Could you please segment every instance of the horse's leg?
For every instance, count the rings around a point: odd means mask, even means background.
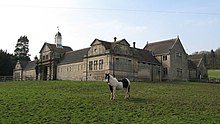
[[[113,87],[112,97],[114,101],[115,99],[115,97],[116,87]]]
[[[110,100],[113,100],[113,92],[111,92],[111,95]]]
[[[124,88],[125,96],[124,98],[127,99],[128,95],[127,97],[128,93],[128,88]]]
[[[125,89],[125,99],[129,98],[130,96],[130,85],[126,88]]]
[[[113,99],[113,88],[110,84],[109,86],[111,93],[110,101],[111,100]]]
[[[130,97],[130,84],[128,87],[128,91],[127,94],[128,92],[128,97]]]

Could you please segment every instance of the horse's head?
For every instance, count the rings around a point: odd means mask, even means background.
[[[105,75],[105,82],[108,83],[109,83],[110,78],[110,74],[108,73],[106,74]]]

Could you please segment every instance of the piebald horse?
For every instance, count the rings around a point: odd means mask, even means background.
[[[109,99],[114,100],[115,100],[115,94],[116,90],[119,90],[124,89],[125,91],[125,99],[129,98],[130,96],[130,81],[126,78],[123,79],[118,81],[117,79],[110,74],[108,73],[109,74],[105,74],[105,80],[109,86],[111,93],[111,98]]]

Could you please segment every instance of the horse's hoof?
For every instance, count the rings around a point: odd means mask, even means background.
[[[115,98],[110,98],[110,100],[115,100]]]

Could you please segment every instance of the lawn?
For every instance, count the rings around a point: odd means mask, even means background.
[[[220,84],[194,83],[187,82],[177,83],[131,83],[131,98],[128,100],[124,100],[124,93],[121,91],[116,92],[116,100],[112,101],[110,99],[110,93],[107,84],[103,82],[88,82],[66,81],[19,81],[17,82],[0,82],[0,123],[6,124],[9,123],[21,124],[26,123],[63,123],[98,123],[102,124],[107,123],[126,123],[130,124],[143,123],[143,124],[150,123],[167,123],[172,124],[183,123],[214,124],[220,123]]]
[[[211,78],[220,78],[220,70],[208,70],[208,77]]]

